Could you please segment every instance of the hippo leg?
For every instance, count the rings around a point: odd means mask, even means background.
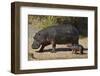
[[[43,48],[44,50],[45,45],[42,45],[39,51],[39,52],[43,52]]]
[[[57,52],[55,51],[56,47],[56,44],[53,44],[52,47],[52,52]]]
[[[72,54],[74,54],[74,49],[72,49]]]
[[[81,55],[82,53],[83,55],[83,48],[82,48],[79,50]]]
[[[39,52],[43,52],[43,51],[45,47],[46,46],[50,44],[51,43],[46,43],[42,45],[39,51]]]
[[[57,51],[55,51],[56,47],[56,44],[53,40],[52,42],[52,51],[53,53]]]
[[[76,49],[75,49],[75,53],[76,55],[78,50]]]
[[[76,54],[76,50],[75,47],[72,51],[72,54]]]

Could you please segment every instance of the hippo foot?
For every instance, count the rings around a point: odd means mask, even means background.
[[[80,52],[80,54],[85,54],[82,52]]]
[[[85,53],[80,53],[80,55],[83,55]]]

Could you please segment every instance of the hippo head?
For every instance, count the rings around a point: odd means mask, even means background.
[[[40,43],[38,41],[34,40],[32,46],[33,49],[38,49],[40,47]]]
[[[33,36],[34,40],[32,46],[33,49],[38,49],[43,42],[44,40],[44,36],[42,32],[37,32],[39,33],[36,33],[34,37]]]

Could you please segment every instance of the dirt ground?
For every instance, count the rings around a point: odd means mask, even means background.
[[[67,45],[57,45],[56,48],[56,52],[52,53],[52,46],[51,45],[47,46],[46,46],[44,50],[45,51],[41,53],[37,51],[40,49],[32,49],[31,46],[29,51],[28,55],[29,53],[29,58],[27,59],[32,60],[45,60],[58,59],[74,59],[87,58],[88,57],[87,54],[87,50],[84,50],[84,54],[80,55],[82,54],[72,54],[72,52],[68,47],[67,49]],[[86,39],[88,38],[83,38],[85,39],[80,39],[80,42],[83,42],[81,44],[85,47],[83,48],[87,48],[85,42],[86,44]]]
[[[36,34],[34,33],[38,31],[30,26],[29,28],[29,32],[28,36],[29,34],[28,39],[28,60],[46,60],[61,59],[77,59],[84,58],[88,58],[88,51],[89,50],[84,50],[84,54],[80,55],[82,54],[72,54],[72,51],[66,47],[68,46],[66,45],[56,45],[56,52],[54,53],[51,52],[52,48],[52,46],[51,45],[47,46],[44,48],[44,52],[40,53],[37,51],[41,48],[37,49],[32,49],[32,46],[31,48],[33,41],[33,37],[34,35],[32,34]],[[87,49],[88,47],[87,48],[88,44],[87,45],[88,41],[86,37],[84,38],[80,38],[79,41],[80,44],[83,45],[84,48]]]

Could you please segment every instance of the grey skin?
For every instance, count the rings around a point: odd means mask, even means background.
[[[83,54],[83,49],[84,49],[82,45],[78,44],[80,45],[76,44],[74,44],[71,46],[72,52],[72,54],[78,54],[78,50],[79,52],[79,54]]]
[[[32,46],[33,49],[37,49],[41,46],[40,50],[39,51],[39,52],[43,52],[43,50],[45,47],[46,46],[50,44],[52,44],[52,52],[55,52],[56,46],[56,44],[70,44],[68,43],[73,44],[78,44],[79,38],[79,33],[77,29],[72,25],[71,24],[67,24],[65,25],[57,25],[48,27],[42,30],[41,30],[35,34],[34,39]]]

